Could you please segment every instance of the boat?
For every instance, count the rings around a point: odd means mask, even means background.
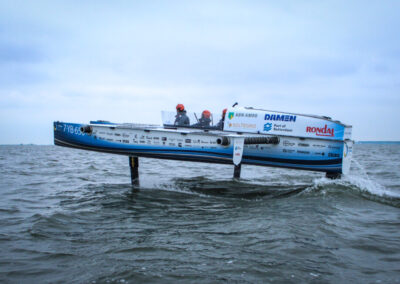
[[[114,123],[102,120],[92,121],[85,123],[54,122],[54,145],[129,156],[132,183],[137,183],[139,176],[139,157],[234,165],[233,177],[240,178],[241,165],[249,165],[275,167],[324,172],[328,178],[338,178],[349,172],[354,142],[351,138],[352,126],[344,124],[329,117],[274,111],[249,107],[238,107],[236,104],[232,107],[225,109],[222,115],[208,113],[208,122],[205,126],[201,124],[204,113],[186,113],[188,124],[177,124],[178,115],[174,112],[162,111],[162,125],[127,123]]]

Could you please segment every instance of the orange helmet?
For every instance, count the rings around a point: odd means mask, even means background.
[[[227,108],[225,108],[222,112],[222,116],[224,116],[226,114],[227,110]]]
[[[202,113],[202,116],[205,118],[210,118],[211,114],[210,111],[206,110],[205,109]]]
[[[179,104],[176,106],[176,110],[179,111],[184,111],[185,109],[183,104]]]

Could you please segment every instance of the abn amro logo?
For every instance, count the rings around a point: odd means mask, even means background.
[[[230,120],[234,117],[234,112],[229,112],[228,117]]]

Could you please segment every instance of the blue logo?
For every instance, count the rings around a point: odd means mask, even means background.
[[[264,131],[266,131],[266,132],[271,130],[272,128],[272,123],[268,123],[264,124]]]
[[[292,115],[276,114],[265,114],[265,120],[277,121],[288,122],[296,122],[296,115]]]

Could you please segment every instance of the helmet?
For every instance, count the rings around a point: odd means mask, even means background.
[[[179,111],[184,111],[185,109],[183,104],[179,104],[176,106],[176,110]]]
[[[205,109],[202,113],[202,116],[205,118],[210,118],[211,114],[210,111],[206,110]]]
[[[226,114],[227,110],[227,108],[225,108],[222,112],[222,116],[224,116]]]

